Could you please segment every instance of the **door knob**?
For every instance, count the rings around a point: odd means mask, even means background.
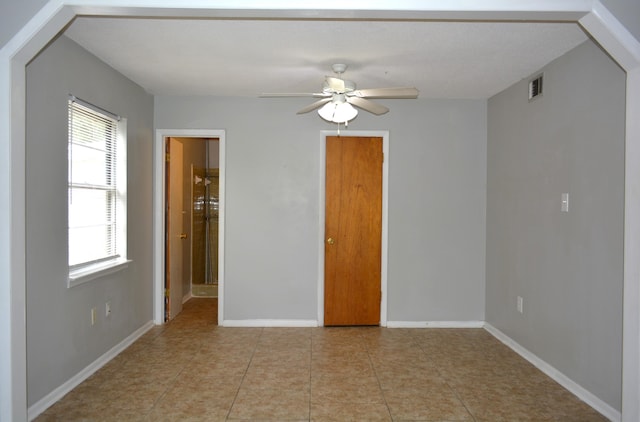
[[[182,232],[179,236],[180,239],[187,239],[187,234],[183,233]]]
[[[329,245],[333,245],[335,242],[336,241],[332,238],[330,236],[327,240],[327,242]]]

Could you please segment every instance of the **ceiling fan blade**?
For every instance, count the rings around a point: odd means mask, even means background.
[[[297,114],[303,114],[311,111],[318,108],[323,105],[331,101],[332,100],[331,96],[330,98],[325,98],[315,102],[304,108],[298,111]]]
[[[386,114],[389,110],[388,108],[380,104],[370,100],[358,97],[353,96],[347,98],[347,102],[366,111],[370,112],[376,115]]]
[[[326,76],[326,83],[329,88],[334,92],[336,92],[340,93],[345,92],[345,84],[344,80],[337,78],[329,76]]]
[[[354,97],[367,98],[378,98],[401,99],[413,99],[417,98],[419,92],[416,88],[404,87],[400,87],[398,88],[383,88],[365,89],[353,91],[354,92],[349,94]]]
[[[291,97],[311,97],[322,98],[330,96],[332,94],[320,93],[264,93],[259,95],[260,98],[268,98]]]

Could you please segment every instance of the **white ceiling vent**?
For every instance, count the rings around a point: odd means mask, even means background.
[[[543,91],[543,74],[541,74],[532,79],[529,83],[529,101],[531,101],[538,97],[542,95]]]

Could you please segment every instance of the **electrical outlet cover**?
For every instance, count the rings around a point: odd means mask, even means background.
[[[517,299],[517,309],[519,313],[523,313],[523,298],[520,296],[518,296]]]

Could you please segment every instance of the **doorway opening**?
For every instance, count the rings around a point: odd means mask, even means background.
[[[182,305],[193,296],[217,298],[218,284],[219,149],[219,138],[209,138],[167,137],[165,141],[166,160],[165,169],[166,178],[165,185],[165,322],[174,318],[182,311]]]
[[[224,240],[224,131],[206,130],[158,130],[156,134],[154,164],[155,188],[154,209],[154,233],[156,241],[154,245],[154,323],[162,324],[173,319],[181,312],[183,304],[193,297],[205,297],[217,302],[217,321],[220,326],[223,320]]]
[[[383,157],[382,161],[380,213],[379,220],[379,234],[376,235],[379,240],[379,291],[377,299],[379,303],[379,320],[379,325],[385,327],[387,323],[387,278],[388,244],[388,168],[389,135],[387,131],[351,131],[339,133],[335,131],[321,131],[320,136],[320,195],[319,224],[320,234],[318,280],[318,319],[319,325],[337,325],[327,319],[326,300],[333,300],[331,294],[329,299],[326,298],[327,289],[325,283],[328,275],[326,268],[329,258],[326,254],[331,253],[338,241],[335,237],[335,233],[327,233],[327,223],[331,216],[326,208],[328,191],[327,180],[327,154],[328,138],[366,138],[376,138],[382,140],[382,151]],[[362,186],[357,186],[357,189],[362,189]]]

